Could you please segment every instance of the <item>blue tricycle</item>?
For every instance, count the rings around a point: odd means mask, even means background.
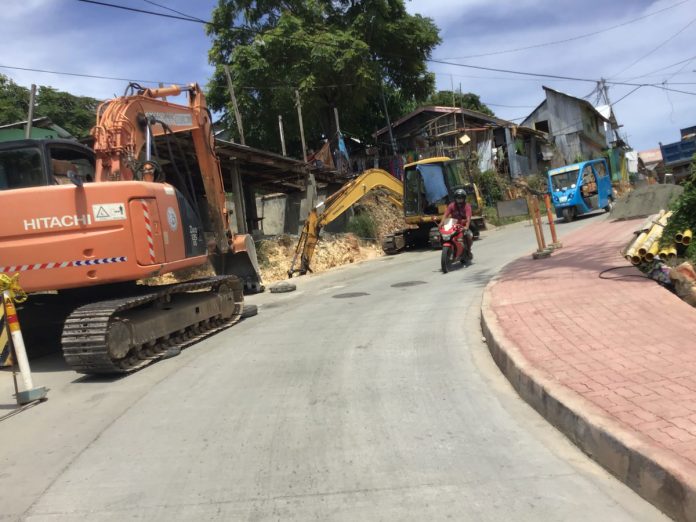
[[[579,215],[602,209],[608,212],[612,209],[614,196],[609,169],[605,159],[596,159],[568,165],[548,171],[548,181],[549,189],[558,219],[562,217],[569,222]]]

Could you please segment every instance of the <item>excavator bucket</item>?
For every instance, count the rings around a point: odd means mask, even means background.
[[[241,279],[244,283],[244,294],[250,294],[259,293],[264,291],[264,287],[261,279],[254,241],[250,235],[246,234],[239,234],[234,237],[232,248],[229,252],[222,254],[211,256],[211,260],[214,268],[217,275],[235,275]]]

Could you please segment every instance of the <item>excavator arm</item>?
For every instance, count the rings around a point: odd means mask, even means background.
[[[155,139],[165,135],[178,135],[190,133],[207,203],[207,217],[214,236],[217,249],[224,254],[230,249],[227,233],[229,229],[229,221],[219,161],[214,150],[214,139],[210,117],[203,92],[197,84],[191,84],[184,87],[177,86],[155,89],[145,89],[134,95],[117,98],[106,102],[99,107],[97,124],[92,130],[96,160],[96,182],[139,180],[144,178],[143,168],[147,162],[151,162]],[[188,106],[169,103],[162,98],[179,95],[183,91],[188,93]],[[180,185],[186,185],[186,180],[179,180]]]
[[[369,169],[356,178],[346,184],[324,201],[311,210],[306,220],[298,242],[288,275],[291,277],[296,273],[303,275],[311,271],[310,264],[322,228],[337,218],[349,208],[372,190],[381,189],[387,192],[387,198],[398,207],[402,209],[403,189],[403,183],[384,170],[378,169]],[[294,268],[299,258],[300,268]]]

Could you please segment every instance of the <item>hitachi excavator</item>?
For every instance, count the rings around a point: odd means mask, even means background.
[[[253,241],[246,235],[232,234],[219,162],[215,152],[211,118],[199,85],[146,89],[132,83],[124,96],[102,103],[97,112],[97,124],[92,130],[94,150],[66,140],[24,140],[0,144],[0,274],[18,275],[21,288],[36,295],[38,304],[53,296],[66,311],[60,330],[63,353],[68,364],[79,373],[127,373],[151,363],[172,347],[183,347],[240,319],[244,293],[262,290]],[[135,282],[176,271],[207,265],[209,259],[217,275],[186,282],[149,286]],[[188,93],[188,105],[176,105],[162,98]],[[193,149],[182,147],[182,141],[193,144]]]
[[[321,229],[341,215],[350,207],[372,190],[381,189],[386,192],[388,198],[395,206],[402,208],[403,186],[401,182],[386,171],[379,169],[369,169],[356,178],[350,181],[312,210],[305,221],[288,274],[290,278],[295,274],[303,275],[311,271],[311,262]]]

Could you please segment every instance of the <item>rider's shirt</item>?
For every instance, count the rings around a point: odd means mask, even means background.
[[[465,203],[464,205],[460,205],[453,201],[448,205],[447,209],[450,216],[455,219],[464,221],[468,218],[470,219],[472,215],[472,211],[471,207],[469,203]]]

